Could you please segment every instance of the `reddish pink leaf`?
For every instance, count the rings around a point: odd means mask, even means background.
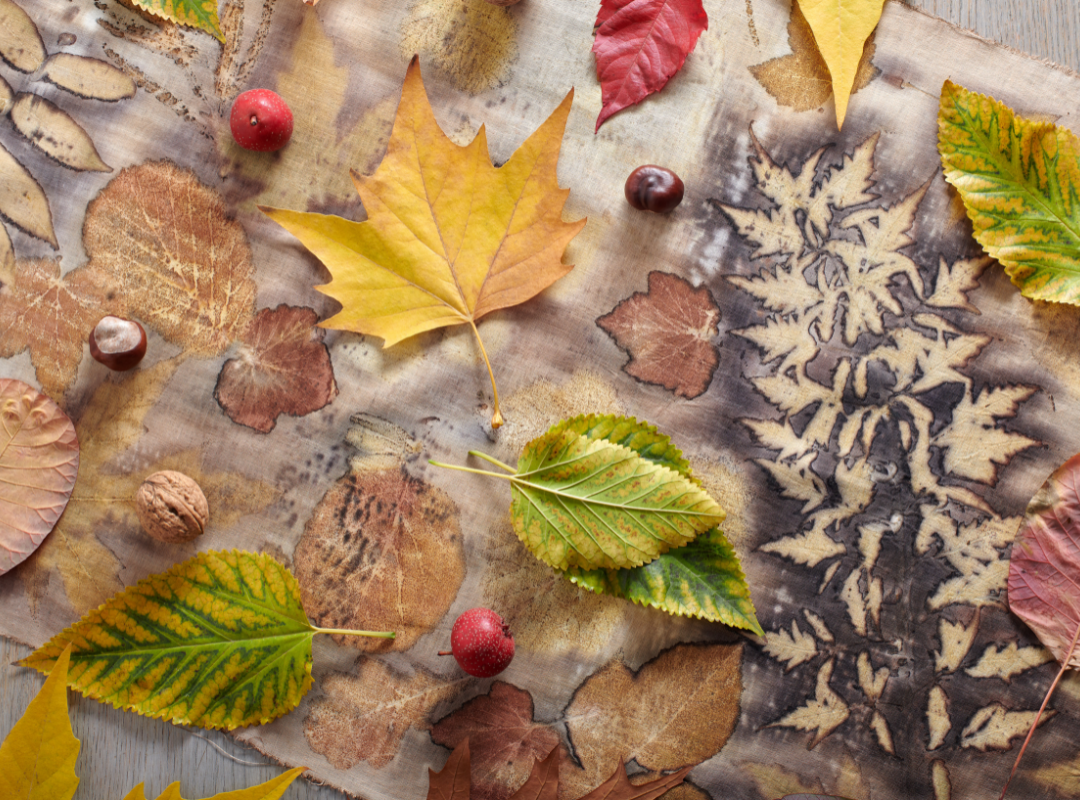
[[[660,91],[682,67],[688,54],[692,51],[701,33],[707,29],[708,18],[700,0],[602,0],[596,23],[598,27],[592,50],[596,59],[597,76],[601,84],[603,105],[596,124],[596,130],[613,114],[639,102],[650,94]]]
[[[72,422],[53,400],[20,380],[0,379],[0,576],[28,557],[41,543],[54,526],[67,504],[77,476],[79,460],[79,444]]]
[[[313,309],[280,305],[274,309],[262,309],[248,325],[240,340],[241,357],[225,362],[215,389],[215,398],[233,421],[264,433],[273,429],[280,414],[303,416],[327,405],[338,394],[331,361],[323,341],[324,331],[316,327],[317,315]]]
[[[1008,583],[1008,600],[1010,609],[1027,623],[1060,663],[1068,659],[1071,642],[1080,622],[1080,454],[1073,457],[1052,474],[1029,503],[1024,521],[1012,545]],[[1074,653],[1068,663],[1074,667],[1080,667],[1080,660]]]

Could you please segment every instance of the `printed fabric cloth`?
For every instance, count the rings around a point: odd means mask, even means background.
[[[601,103],[591,50],[596,3],[525,1],[508,9],[464,0],[228,1],[220,8],[225,39],[151,20],[117,1],[1,0],[28,13],[50,60],[67,53],[68,78],[0,63],[11,97],[0,127],[4,175],[31,175],[45,201],[22,203],[0,191],[0,375],[39,386],[73,417],[82,447],[79,480],[63,519],[34,556],[0,580],[0,634],[37,646],[123,587],[205,549],[268,551],[298,577],[309,616],[320,625],[397,631],[393,644],[315,638],[314,687],[295,711],[236,736],[286,764],[307,764],[316,779],[368,800],[419,798],[455,743],[470,737],[474,797],[506,800],[551,748],[561,748],[560,797],[580,798],[623,762],[642,774],[695,765],[677,796],[770,800],[795,791],[902,800],[996,796],[1058,664],[1005,605],[1009,547],[1028,501],[1048,475],[1080,448],[1079,321],[1075,310],[1027,301],[979,250],[956,194],[943,180],[936,148],[938,98],[945,79],[997,98],[1023,113],[1080,130],[1080,78],[890,2],[867,52],[842,132],[837,131],[828,80],[805,24],[785,0],[712,0],[709,29],[666,89],[593,130]],[[384,350],[381,339],[316,327],[340,308],[313,287],[329,282],[328,270],[258,206],[365,217],[349,173],[371,174],[384,155],[408,62],[416,52],[441,127],[463,144],[484,124],[493,163],[502,164],[575,87],[558,169],[567,221],[589,218],[563,259],[575,269],[539,296],[478,323],[499,385],[506,425],[491,429],[491,384],[467,325],[424,333]],[[506,483],[431,466],[429,460],[476,466],[471,449],[513,464],[524,445],[563,417],[611,412],[648,420],[670,435],[729,516],[723,528],[741,557],[765,637],[579,590],[532,556],[512,532]],[[1032,800],[1080,794],[1080,683],[1063,682],[1013,788]],[[131,501],[143,476],[163,468],[183,471],[203,485],[211,507],[208,532],[190,545],[159,544],[142,534]],[[471,679],[439,653],[459,612],[481,604],[499,611],[516,634],[517,657],[497,679]],[[274,155],[241,151],[228,134],[228,109],[240,90],[275,88],[296,118],[292,143]],[[86,333],[109,311],[142,320],[150,335],[148,355],[135,371],[113,374],[87,355]],[[669,216],[637,212],[623,199],[623,181],[637,165],[670,167],[686,181],[686,200]],[[43,107],[41,136],[31,142],[12,123],[12,105]]]

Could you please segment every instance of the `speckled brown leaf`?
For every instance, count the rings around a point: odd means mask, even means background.
[[[788,27],[788,40],[792,53],[750,68],[750,72],[775,99],[779,105],[791,107],[797,111],[805,111],[819,108],[832,97],[832,84],[829,70],[817,47],[810,28],[797,3],[792,3],[792,15]],[[853,94],[868,85],[881,72],[871,63],[875,52],[874,40],[872,35],[865,46],[852,89]]]
[[[121,70],[102,60],[65,53],[58,53],[49,57],[41,74],[42,78],[68,91],[85,98],[107,101],[116,101],[134,96],[136,89],[134,81]]]
[[[719,355],[711,340],[718,334],[720,312],[706,287],[694,289],[685,279],[655,270],[649,274],[647,293],[637,293],[622,302],[610,313],[597,319],[597,324],[614,338],[617,344],[630,353],[631,359],[623,368],[628,374],[644,382],[661,386],[691,400],[705,392],[719,363]]]
[[[112,168],[103,161],[97,151],[91,138],[73,118],[49,100],[34,94],[18,94],[10,111],[10,117],[15,128],[36,147],[63,165],[78,171],[112,172]]]
[[[540,761],[561,745],[560,737],[552,727],[533,721],[534,705],[530,693],[502,681],[494,681],[488,694],[476,697],[432,726],[431,738],[437,744],[453,748],[468,740],[472,754],[473,800],[506,800],[529,776],[535,761]]]
[[[110,279],[85,265],[61,276],[59,260],[17,260],[10,281],[0,286],[0,357],[10,357],[29,348],[37,379],[48,394],[58,399],[74,380],[83,357],[89,332],[104,314],[123,312],[114,286]]]
[[[228,529],[242,518],[260,510],[277,500],[281,493],[273,487],[233,472],[208,472],[202,468],[202,451],[190,450],[167,455],[136,471],[117,466],[117,459],[141,438],[145,430],[144,420],[175,373],[179,360],[166,360],[102,382],[76,419],[81,448],[80,478],[73,491],[66,511],[42,547],[15,572],[25,584],[32,612],[55,590],[49,587],[55,575],[60,578],[70,606],[78,614],[95,607],[124,587],[119,577],[122,553],[113,553],[100,537],[107,532],[131,537],[142,536],[134,507],[134,494],[146,475],[159,470],[177,470],[190,476],[201,486],[213,511],[209,532]]]
[[[115,278],[129,302],[130,314],[188,353],[209,357],[223,351],[242,334],[254,314],[255,287],[252,255],[242,226],[233,218],[218,192],[200,183],[195,174],[162,160],[124,169],[88,206],[84,228],[84,244],[92,265]]]
[[[322,342],[325,331],[315,327],[319,317],[313,309],[287,306],[283,304],[274,309],[261,309],[241,335],[239,356],[224,363],[214,393],[215,398],[232,421],[264,433],[272,431],[280,414],[303,416],[324,407],[338,394],[328,350]]]
[[[0,0],[0,58],[16,69],[29,74],[40,67],[46,56],[46,51],[36,25],[25,11],[12,0]]]
[[[488,566],[483,575],[483,603],[499,611],[514,632],[516,646],[524,650],[551,653],[575,652],[597,656],[611,646],[628,611],[628,604],[620,599],[581,590],[550,567],[532,556],[523,546],[508,521],[487,533],[484,560]]]
[[[366,650],[407,650],[424,634],[430,631],[449,609],[464,578],[465,568],[458,509],[447,494],[397,469],[349,475],[337,481],[319,502],[294,552],[294,571],[301,587],[303,605],[311,622],[322,627],[396,631],[394,640],[362,640],[358,637],[335,637],[340,643]]]
[[[742,646],[738,645],[679,645],[664,652],[635,672],[616,659],[587,679],[576,691],[564,714],[572,750],[585,769],[587,782],[595,783],[614,762],[634,760],[648,770],[667,770],[695,764],[713,756],[724,746],[733,731],[740,712]]]
[[[72,422],[53,400],[21,381],[0,378],[0,576],[30,556],[52,530],[67,504],[78,473],[79,459],[79,442]]]
[[[418,670],[408,677],[396,673],[381,661],[361,656],[351,673],[332,673],[320,683],[324,696],[314,701],[303,725],[306,739],[312,749],[326,757],[334,769],[347,770],[364,760],[377,770],[392,761],[409,729],[425,729],[429,710],[458,692],[461,687],[455,682],[448,682]]]
[[[53,226],[51,213],[46,195],[32,175],[0,144],[0,214],[25,232],[49,243],[55,248],[58,246]]]

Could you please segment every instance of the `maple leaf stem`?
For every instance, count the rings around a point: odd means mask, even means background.
[[[481,338],[474,320],[468,320],[471,326],[477,341],[487,369],[492,386],[493,392],[493,410],[491,424],[493,429],[499,428],[504,422],[500,409],[497,388],[490,362]]]
[[[347,629],[323,628],[312,626],[316,634],[330,634],[360,636],[394,639],[396,636],[395,632],[377,632]]]
[[[1053,682],[1048,690],[1023,743],[1019,751],[1015,762],[1000,795],[999,800],[1004,800],[1010,784],[1017,771],[1021,759],[1039,723],[1041,716],[1063,675],[1069,669],[1069,665],[1080,637],[1080,624],[1078,624],[1069,648],[1062,661],[1061,667]]]

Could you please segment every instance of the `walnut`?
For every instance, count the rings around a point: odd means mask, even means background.
[[[138,490],[136,496],[136,509],[139,520],[146,533],[157,540],[170,543],[188,542],[202,534],[208,521],[209,511],[206,497],[196,482],[185,474],[173,471],[161,471],[148,476]]]

